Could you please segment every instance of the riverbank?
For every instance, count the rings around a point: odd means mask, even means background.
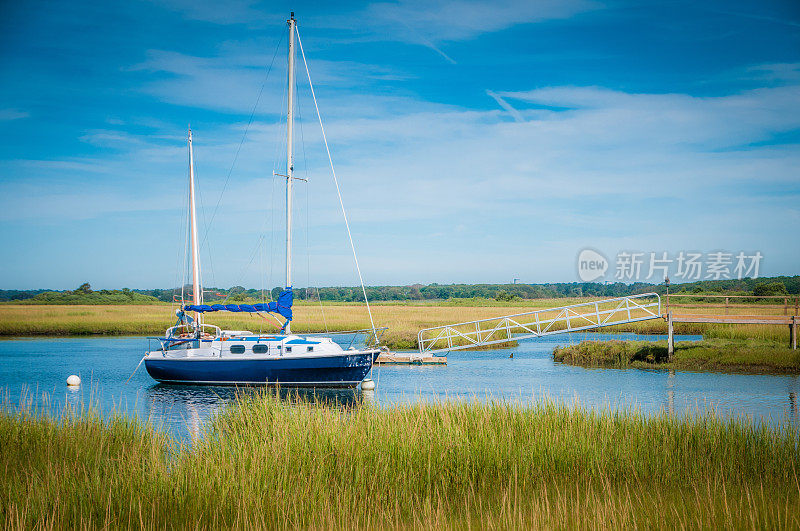
[[[0,518],[7,529],[53,526],[67,521],[78,527],[119,527],[175,528],[198,527],[251,528],[499,527],[503,528],[582,527],[730,528],[746,522],[749,527],[776,528],[800,526],[797,431],[792,427],[773,429],[743,421],[722,421],[712,417],[641,416],[633,412],[596,412],[544,402],[535,405],[438,403],[377,408],[362,404],[345,409],[311,404],[291,404],[264,393],[243,399],[217,416],[203,438],[185,446],[142,424],[120,418],[101,419],[89,412],[56,420],[24,413],[0,413]]]
[[[779,374],[800,374],[800,350],[794,350],[773,342],[758,340],[737,340],[712,339],[702,341],[676,342],[673,359],[669,361],[666,341],[583,341],[578,344],[556,347],[553,352],[554,361],[574,365],[589,367],[661,369]]]
[[[125,335],[161,335],[167,327],[175,324],[174,307],[167,304],[151,305],[42,305],[0,304],[0,336],[11,337],[36,336]],[[576,301],[561,299],[538,299],[521,305],[465,306],[446,301],[436,304],[429,301],[418,305],[412,304],[383,303],[371,305],[376,326],[389,326],[382,340],[390,349],[416,349],[418,331],[423,328],[530,311],[569,304]],[[363,304],[320,304],[303,303],[294,305],[293,330],[298,333],[363,329],[369,327],[369,317]],[[685,324],[675,324],[675,334],[702,334],[705,338],[752,339],[788,343],[788,327],[767,325]],[[261,319],[255,316],[219,312],[208,320],[226,329],[276,332],[278,327],[272,316]],[[663,319],[656,319],[600,329],[605,332],[630,332],[648,334],[666,334],[666,324]],[[692,309],[693,313],[714,313],[718,308]]]

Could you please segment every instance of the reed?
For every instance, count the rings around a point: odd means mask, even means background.
[[[0,304],[0,336],[29,336],[110,335],[158,335],[174,323],[174,307],[167,304],[126,306],[122,305],[98,306]],[[395,349],[416,349],[418,331],[423,328],[493,317],[574,303],[571,299],[538,299],[534,301],[525,301],[525,305],[460,306],[452,302],[436,304],[431,302],[416,304],[376,304],[372,306],[376,326],[390,327],[383,339],[389,347]],[[330,303],[323,304],[301,303],[295,305],[294,332],[339,331],[369,328],[369,319],[364,304]],[[734,339],[756,338],[788,344],[789,335],[788,326],[762,325],[692,324],[677,323],[674,330],[680,334],[701,334],[707,337]],[[207,321],[229,329],[274,332],[279,328],[272,316],[264,319],[248,315],[219,312],[207,317]],[[600,329],[607,332],[627,331],[651,334],[666,334],[666,323],[659,319]],[[693,309],[692,313],[715,313],[720,309],[708,308],[703,310]],[[753,314],[770,310],[746,309],[739,312]]]
[[[723,421],[711,416],[643,416],[634,411],[595,412],[546,401],[524,404],[492,403],[432,403],[379,408],[365,404],[344,408],[278,399],[267,391],[244,397],[214,419],[203,437],[185,446],[146,426],[120,418],[103,419],[90,412],[53,419],[22,412],[0,414],[0,521],[9,529],[37,527],[284,528],[584,527],[755,527],[784,528],[800,526],[800,505],[798,431],[789,425],[778,430],[744,420]]]

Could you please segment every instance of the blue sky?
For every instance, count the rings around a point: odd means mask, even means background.
[[[187,123],[193,126],[201,204],[204,282],[208,285],[276,286],[282,283],[283,184],[270,176],[285,169],[282,116],[285,79],[285,18],[295,10],[367,284],[577,280],[575,260],[581,248],[596,248],[612,260],[619,251],[762,252],[761,275],[797,274],[800,261],[800,4],[794,1],[728,2],[607,2],[584,0],[514,2],[445,0],[360,3],[304,2],[200,1],[46,2],[33,0],[0,6],[0,235],[0,289],[72,288],[87,280],[96,288],[170,287],[180,282],[183,259]],[[310,181],[297,186],[295,285],[356,284],[357,280],[309,93],[300,69],[298,79],[300,122],[295,169]],[[226,188],[225,182],[262,86],[263,90]],[[263,80],[277,48],[276,65]]]

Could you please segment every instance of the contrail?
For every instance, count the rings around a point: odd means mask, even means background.
[[[433,50],[443,57],[446,60],[452,64],[457,64],[457,62],[449,56],[443,51],[435,45],[429,40],[423,36],[419,34],[417,35],[423,43],[425,45]]]
[[[789,20],[780,19],[775,17],[766,16],[749,13],[723,10],[698,7],[699,10],[701,10],[713,13],[735,16],[779,24],[794,27],[800,27],[800,23]]]
[[[452,64],[457,64],[457,62],[449,56],[443,51],[439,48],[431,41],[422,35],[417,31],[410,25],[400,18],[399,17],[395,19],[402,24],[415,36],[420,40],[422,44],[428,47],[436,52],[446,60]]]
[[[495,100],[501,108],[502,108],[506,111],[513,117],[515,121],[519,122],[523,122],[525,121],[521,113],[514,108],[503,98],[499,95],[492,91],[487,89],[486,94]]]

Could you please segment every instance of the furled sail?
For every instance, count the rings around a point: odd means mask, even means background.
[[[206,312],[224,311],[237,312],[245,312],[254,313],[263,312],[276,313],[291,321],[292,317],[293,292],[291,287],[284,290],[278,297],[277,301],[265,303],[247,304],[216,304],[208,305],[204,304],[198,305],[185,305],[183,311]]]

